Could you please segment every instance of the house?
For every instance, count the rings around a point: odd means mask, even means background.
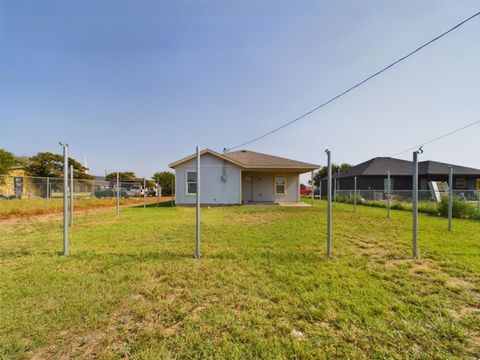
[[[387,157],[377,157],[352,167],[337,174],[332,174],[332,178],[336,180],[337,190],[349,190],[354,189],[354,178],[357,177],[357,190],[368,190],[387,191],[387,171],[390,171],[391,181],[391,190],[412,190],[413,184],[412,178],[413,172],[413,162],[404,160]],[[449,164],[427,160],[418,163],[419,185],[419,190],[429,190],[428,183],[432,181],[448,182]],[[480,190],[480,170],[456,165],[453,165],[453,190]],[[322,193],[326,195],[327,183],[327,178],[323,178],[321,182]]]
[[[201,164],[201,203],[207,205],[227,205],[251,203],[266,203],[299,202],[300,174],[312,171],[319,168],[319,165],[302,162],[251,151],[243,150],[221,154],[206,148],[200,152]],[[168,165],[175,170],[175,189],[176,205],[194,205],[196,200],[196,155],[194,154]]]

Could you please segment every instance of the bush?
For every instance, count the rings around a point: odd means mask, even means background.
[[[466,202],[462,201],[455,197],[453,197],[452,202],[452,218],[470,218],[475,219],[478,215],[478,211]],[[442,196],[441,202],[438,204],[439,212],[441,216],[448,217],[448,205],[449,201],[447,196]]]

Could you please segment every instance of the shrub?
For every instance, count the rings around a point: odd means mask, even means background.
[[[462,201],[455,197],[453,197],[452,202],[452,217],[457,218],[474,218],[478,215],[478,211],[476,210],[466,202]],[[442,196],[441,202],[438,205],[438,209],[441,216],[448,217],[448,205],[449,201],[447,196]]]

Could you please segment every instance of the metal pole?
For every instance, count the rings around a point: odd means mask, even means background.
[[[64,164],[63,169],[63,227],[64,231],[63,238],[63,255],[66,256],[69,254],[68,231],[68,144],[64,144],[60,143],[63,147]]]
[[[421,146],[417,151],[413,152],[413,177],[412,181],[413,185],[412,201],[413,217],[413,234],[412,251],[412,255],[414,259],[418,259],[419,255],[418,246],[418,155],[424,152],[423,151]]]
[[[48,210],[49,206],[50,190],[49,176],[48,178],[47,176],[46,192],[46,207]]]
[[[390,201],[391,195],[391,182],[390,173],[391,172],[387,171],[387,217],[390,218],[390,213],[391,199]]]
[[[357,203],[357,177],[354,177],[354,212],[356,211]]]
[[[171,207],[173,207],[174,201],[174,178],[172,178],[171,185]]]
[[[92,182],[92,198],[96,197],[95,196],[95,179],[93,179]]]
[[[332,206],[336,207],[336,203],[337,189],[337,180],[335,177],[334,182],[334,191],[333,189],[334,195],[334,205]]]
[[[314,171],[312,171],[311,174],[311,200],[314,200]]]
[[[200,155],[199,148],[197,145],[196,150],[196,251],[194,257],[198,259],[201,257],[200,248],[200,204],[201,200],[200,193],[201,188],[200,187]]]
[[[331,257],[331,244],[332,212],[331,205],[332,191],[331,186],[332,188],[332,173],[331,156],[331,152],[327,149],[326,151],[328,159],[328,164],[327,197],[327,257]]]
[[[157,183],[157,194],[158,202],[157,206],[160,207],[161,195],[161,189],[159,181]]]
[[[120,202],[119,189],[120,185],[119,178],[119,172],[117,172],[116,175],[116,211],[117,216],[121,215],[120,214]]]
[[[73,165],[70,165],[70,224],[73,228],[74,218],[74,190],[73,171]]]
[[[453,196],[453,167],[449,165],[448,170],[449,178],[448,182],[449,186],[448,203],[448,231],[452,231],[452,216]]]
[[[148,190],[147,191],[146,184],[146,179],[144,176],[144,186],[143,184],[144,190],[144,209],[146,209],[146,198]]]
[[[319,200],[322,200],[322,181],[320,178],[319,185]]]

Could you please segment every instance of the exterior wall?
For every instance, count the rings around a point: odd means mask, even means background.
[[[359,177],[357,179],[357,190],[373,190],[384,191],[384,180],[386,177],[377,176]],[[475,177],[461,176],[462,175],[454,176],[454,183],[453,190],[476,190],[477,179]],[[395,176],[391,175],[392,183],[392,190],[412,190],[413,185],[411,176]],[[427,177],[423,176],[419,176],[419,190],[429,190],[428,186],[428,182],[433,181],[437,181],[448,182],[448,175],[439,175],[437,176],[431,176]],[[337,186],[339,190],[354,190],[354,177],[350,178],[342,178],[337,180],[338,184]],[[457,178],[461,178],[465,179],[465,187],[461,188],[457,187]],[[327,180],[322,180],[321,186],[322,188],[322,194],[327,194]],[[332,193],[334,184],[332,180]]]
[[[215,204],[222,205],[241,204],[241,169],[237,166],[209,154],[201,155],[201,169],[200,173],[201,187],[201,203],[215,205]],[[196,158],[175,168],[175,192],[176,204],[181,205],[195,204],[196,200],[196,195],[187,195],[186,182],[186,171],[196,171]],[[224,170],[227,177],[227,181],[222,181],[222,177]]]
[[[243,171],[242,178],[246,176],[252,176],[253,180],[253,202],[276,202],[280,201],[293,202],[299,201],[299,173],[291,173],[283,171],[269,172],[259,172]],[[286,194],[282,195],[275,195],[275,175],[282,175],[286,176]]]

